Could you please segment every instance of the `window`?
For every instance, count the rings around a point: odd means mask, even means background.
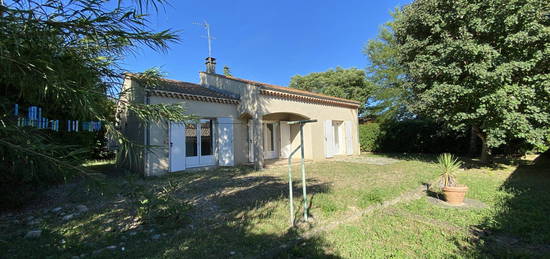
[[[204,156],[209,155],[213,155],[213,146],[212,125],[212,120],[201,120],[201,155]]]
[[[193,157],[198,155],[197,144],[197,125],[193,123],[187,123],[185,129],[185,136],[186,142],[185,140],[186,146],[186,157]]]

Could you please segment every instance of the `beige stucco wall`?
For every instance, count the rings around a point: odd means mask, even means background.
[[[145,141],[145,123],[138,119],[134,112],[127,109],[127,102],[145,103],[145,94],[144,89],[140,87],[136,82],[129,77],[125,77],[122,87],[120,99],[120,102],[117,107],[117,112],[116,116],[118,121],[118,126],[127,139],[138,145],[143,145]],[[142,149],[134,148],[136,149],[130,150],[131,154],[122,160],[121,166],[137,172],[144,173],[144,162],[143,164],[144,153]]]
[[[253,118],[255,118],[259,99],[259,93],[256,86],[233,80],[229,80],[218,76],[202,72],[200,74],[200,84],[207,87],[213,87],[227,92],[231,94],[234,94],[240,97],[240,103],[237,109],[238,109],[239,114],[247,114]]]
[[[299,114],[308,118],[318,120],[317,122],[307,124],[304,128],[304,134],[306,151],[305,154],[306,158],[317,160],[325,159],[325,147],[324,138],[325,134],[324,124],[324,120],[348,121],[352,121],[352,132],[353,154],[360,154],[358,130],[358,124],[357,109],[309,103],[279,98],[271,96],[261,95],[260,109],[259,111],[262,116],[272,113],[281,113],[286,112]],[[292,148],[299,146],[299,135],[293,140]],[[291,135],[293,134],[291,128]]]
[[[358,110],[353,108],[304,102],[288,99],[279,98],[260,94],[258,86],[235,80],[229,79],[212,74],[200,72],[201,85],[212,86],[241,96],[241,103],[239,104],[238,111],[242,116],[247,115],[256,121],[255,132],[261,132],[261,123],[263,119],[274,119],[268,114],[279,113],[291,113],[306,117],[310,119],[318,119],[316,123],[307,124],[304,128],[305,148],[306,146],[305,155],[308,159],[320,160],[325,158],[324,125],[325,120],[352,121],[352,132],[353,154],[360,154],[358,130]],[[298,147],[300,141],[298,136],[293,139],[292,148]],[[297,127],[291,127],[291,135],[297,135]],[[257,146],[255,153],[262,153],[262,146]],[[260,136],[254,136],[256,144],[262,141],[256,138]]]
[[[195,101],[156,96],[147,97],[141,92],[136,92],[136,97],[146,103],[154,104],[165,103],[175,103],[182,104],[188,114],[203,118],[229,117],[233,119],[234,145],[234,158],[235,164],[249,163],[248,128],[248,120],[252,120],[255,134],[252,136],[254,144],[254,155],[263,154],[262,124],[263,120],[285,121],[305,118],[319,120],[314,123],[304,125],[305,151],[306,159],[320,160],[325,159],[325,133],[324,124],[326,120],[345,121],[352,121],[352,129],[353,154],[360,154],[357,109],[299,101],[260,94],[258,86],[205,73],[200,73],[201,85],[212,88],[218,88],[227,93],[241,96],[240,104],[226,104]],[[129,135],[139,143],[154,146],[144,157],[143,170],[146,175],[158,175],[168,172],[170,168],[169,153],[169,123],[165,122],[158,125],[145,126],[140,124],[129,114],[123,120],[128,127],[126,130]],[[291,145],[292,150],[300,144],[299,128],[296,124],[290,127]],[[126,80],[125,84],[132,87],[134,80]]]
[[[152,96],[148,98],[150,104],[171,104],[175,103],[183,105],[187,114],[193,115],[202,118],[209,118],[228,117],[233,118],[234,150],[234,158],[236,165],[248,162],[248,145],[246,140],[247,136],[247,121],[239,119],[237,109],[237,105],[233,104],[226,104],[186,100],[156,96]],[[151,125],[149,128],[149,145],[159,147],[153,148],[154,152],[150,152],[147,157],[146,168],[146,174],[151,175],[158,175],[169,171],[170,162],[169,159],[169,127],[167,122],[160,125]]]

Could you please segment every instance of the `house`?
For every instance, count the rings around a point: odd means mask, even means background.
[[[133,74],[125,74],[123,88],[130,89],[128,97],[133,101],[149,104],[170,103],[181,103],[188,113],[201,118],[192,122],[167,122],[161,125],[144,125],[131,113],[123,112],[119,115],[122,131],[130,139],[140,144],[153,146],[135,160],[134,168],[148,175],[157,175],[194,168],[220,166],[230,166],[252,163],[257,168],[263,168],[265,160],[284,159],[300,144],[299,125],[289,125],[287,122],[315,118],[317,122],[303,125],[304,135],[305,158],[314,161],[333,157],[337,155],[356,155],[360,153],[358,130],[358,112],[359,102],[316,93],[215,74],[215,58],[206,58],[206,72],[200,72],[200,84],[164,79],[161,84],[153,89],[147,89],[141,86]]]

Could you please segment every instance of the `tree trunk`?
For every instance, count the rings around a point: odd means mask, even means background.
[[[488,163],[489,161],[489,156],[490,150],[488,146],[487,145],[485,138],[483,138],[482,141],[482,146],[481,155],[480,159],[482,163]]]
[[[478,136],[477,136],[473,125],[471,128],[469,147],[468,153],[468,157],[475,157],[477,148],[477,140]]]
[[[489,161],[490,152],[490,148],[488,147],[486,139],[486,134],[481,131],[478,126],[473,126],[472,128],[472,132],[479,137],[482,143],[482,146],[480,159],[482,163],[488,163]]]

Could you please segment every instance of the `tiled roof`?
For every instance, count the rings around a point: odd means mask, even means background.
[[[343,102],[354,105],[359,106],[361,102],[353,100],[342,98],[316,93],[298,89],[270,84],[254,81],[233,77],[226,76],[217,74],[209,74],[214,75],[220,77],[245,83],[262,87],[266,89],[271,90],[294,94],[306,96],[311,97],[315,97],[334,101]]]
[[[153,88],[148,88],[147,90],[154,93],[167,96],[177,94],[181,97],[198,97],[193,99],[202,100],[215,99],[219,99],[228,100],[232,102],[238,102],[239,98],[228,95],[218,91],[216,91],[201,85],[193,83],[174,80],[168,79],[161,79],[159,84]],[[131,74],[127,73],[126,75],[134,78],[138,78],[135,74]],[[197,98],[200,97],[207,97],[207,99],[203,98]]]
[[[201,85],[188,82],[179,81],[167,79],[163,79],[161,84],[153,89],[151,90],[157,90],[175,92],[194,95],[200,96],[204,96],[218,98],[229,99],[233,99],[238,100],[238,98],[230,96],[226,94],[213,90]]]

